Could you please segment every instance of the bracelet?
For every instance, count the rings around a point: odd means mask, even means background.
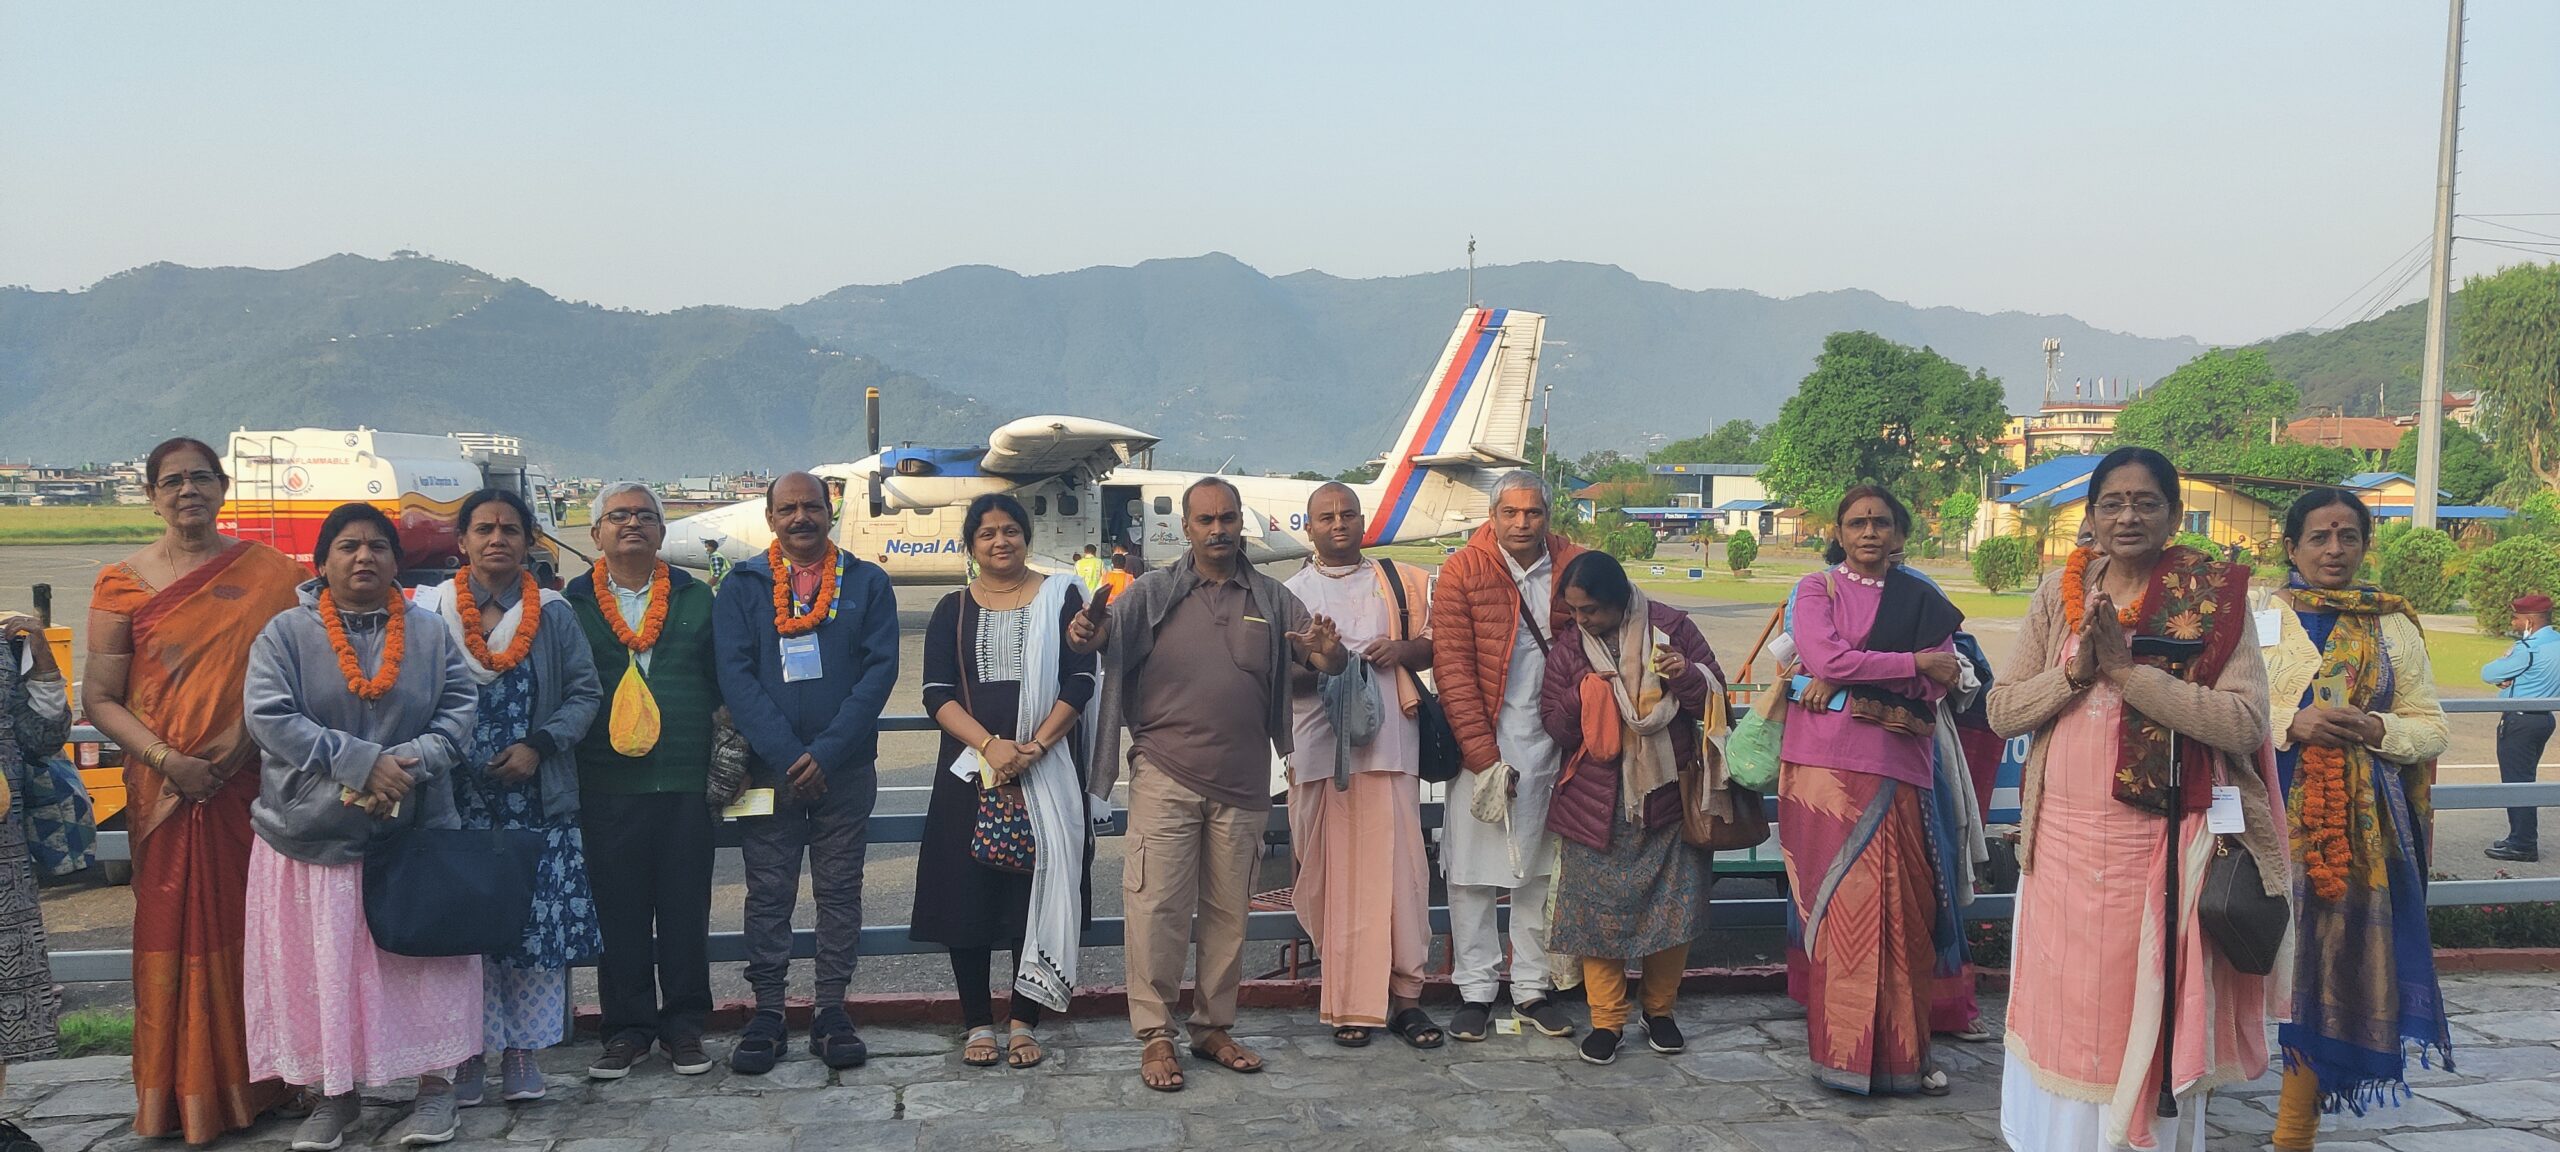
[[[999,738],[995,735],[991,733],[974,749],[979,755],[983,756],[988,748]]]
[[[155,772],[161,771],[167,758],[174,750],[166,741],[155,741],[143,754],[144,763]]]

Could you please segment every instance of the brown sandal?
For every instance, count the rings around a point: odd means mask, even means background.
[[[1168,1093],[1181,1091],[1185,1086],[1184,1074],[1181,1070],[1175,1045],[1171,1039],[1157,1038],[1148,1042],[1143,1051],[1141,1065],[1141,1081],[1148,1089]]]
[[[1242,1046],[1224,1031],[1212,1031],[1204,1034],[1194,1041],[1190,1051],[1196,1057],[1211,1061],[1221,1067],[1240,1074],[1260,1073],[1265,1065],[1260,1057]]]
[[[1006,1059],[1008,1066],[1015,1069],[1028,1069],[1036,1066],[1044,1061],[1046,1055],[1031,1029],[1018,1022],[1013,1024]]]
[[[1002,1061],[1003,1057],[993,1027],[980,1027],[971,1030],[966,1037],[963,1054],[964,1064],[973,1067],[991,1067]]]

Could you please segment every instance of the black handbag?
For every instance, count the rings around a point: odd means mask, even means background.
[[[362,871],[365,920],[378,948],[399,956],[426,957],[511,954],[520,948],[534,897],[536,876],[546,839],[539,831],[413,827],[378,840],[369,848]]]
[[[1425,783],[1448,783],[1459,775],[1463,766],[1463,753],[1436,694],[1417,677],[1413,680],[1418,702],[1415,720],[1420,734],[1419,776]],[[1381,559],[1380,564],[1396,607],[1397,631],[1401,640],[1410,611],[1400,576],[1392,560]]]
[[[2238,972],[2265,977],[2273,971],[2282,942],[2293,921],[2289,902],[2284,896],[2265,893],[2262,874],[2253,854],[2233,836],[2218,834],[2199,897],[2199,921],[2203,931]]]

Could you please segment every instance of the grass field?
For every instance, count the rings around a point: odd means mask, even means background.
[[[0,506],[0,545],[23,544],[100,544],[146,542],[158,536],[163,526],[150,507],[135,505],[34,506]]]
[[[131,1055],[133,1020],[130,1011],[107,1009],[91,1009],[72,1012],[63,1016],[59,1023],[60,1059],[99,1055]]]

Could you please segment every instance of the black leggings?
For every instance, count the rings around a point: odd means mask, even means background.
[[[964,1026],[972,1029],[992,1026],[994,1022],[990,977],[994,950],[990,948],[950,948],[949,955],[964,1019]],[[1017,994],[1012,996],[1010,1016],[1013,1021],[1036,1026],[1042,1017],[1042,1006],[1027,996]]]

